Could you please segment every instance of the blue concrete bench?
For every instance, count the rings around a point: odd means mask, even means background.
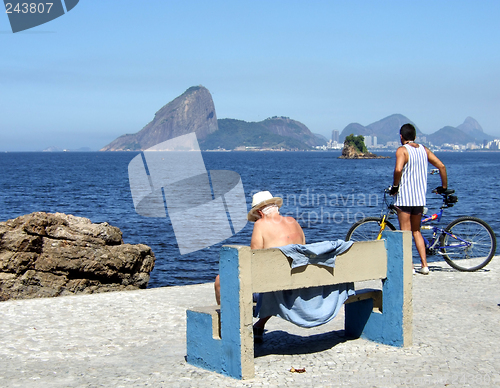
[[[189,309],[187,313],[187,361],[191,364],[239,379],[254,378],[253,305],[253,293],[305,288],[315,286],[382,279],[382,290],[359,290],[345,302],[345,332],[347,336],[356,338],[360,337],[393,346],[410,346],[412,341],[412,272],[411,233],[399,232],[385,232],[383,240],[356,243],[344,254],[337,256],[335,268],[311,265],[304,268],[291,269],[289,259],[278,249],[252,250],[246,246],[222,246],[220,256],[221,305]]]

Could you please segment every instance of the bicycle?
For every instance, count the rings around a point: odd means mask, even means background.
[[[432,231],[432,237],[428,238],[423,234],[427,255],[441,255],[450,266],[460,271],[471,272],[476,271],[486,266],[492,259],[496,251],[496,237],[491,227],[484,221],[478,218],[469,216],[461,216],[452,221],[444,228],[429,224],[433,222],[440,222],[445,209],[454,206],[458,201],[457,196],[453,195],[454,191],[448,189],[443,193],[439,193],[435,190],[432,191],[443,196],[443,202],[438,212],[430,216],[426,216],[427,209],[425,209],[421,224],[421,231]],[[381,239],[384,229],[396,230],[395,226],[388,219],[397,213],[393,200],[389,195],[389,189],[385,189],[384,194],[384,204],[387,211],[383,209],[380,217],[366,217],[353,224],[346,235],[346,241],[363,241]]]

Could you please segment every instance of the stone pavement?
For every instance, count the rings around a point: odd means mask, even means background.
[[[391,387],[500,386],[500,257],[496,256],[484,270],[472,273],[455,272],[444,263],[431,264],[431,275],[414,275],[413,292],[414,314],[413,347],[395,348],[360,339],[348,340],[343,335],[343,317],[339,316],[329,324],[312,329],[301,329],[276,317],[269,321],[264,344],[255,346],[256,378],[240,382],[190,365],[185,362],[185,312],[187,307],[213,304],[213,285],[209,284],[31,300],[0,302],[0,387],[301,387],[305,386],[324,387],[350,386],[361,387]],[[290,367],[307,369],[305,373],[290,373]]]

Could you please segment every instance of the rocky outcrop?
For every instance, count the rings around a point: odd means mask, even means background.
[[[353,146],[348,144],[345,144],[340,157],[338,158],[345,159],[379,159],[390,158],[387,156],[379,156],[375,154],[371,153],[363,153],[358,150]]]
[[[192,87],[156,112],[154,119],[136,134],[129,134],[121,136],[108,145],[101,149],[101,151],[113,151],[144,150],[170,139],[190,133],[195,132],[199,140],[203,140],[210,134],[218,129],[217,119],[214,104],[210,92],[202,86]]]
[[[154,268],[155,256],[149,247],[141,244],[133,245],[123,243],[121,230],[106,223],[94,224],[88,219],[59,213],[54,214],[37,212],[0,223],[0,300],[45,297],[85,293],[91,293],[146,288],[149,280],[149,273]]]

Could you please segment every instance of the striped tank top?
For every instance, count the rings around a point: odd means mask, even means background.
[[[402,175],[396,200],[394,204],[397,206],[426,206],[427,177],[427,172],[428,160],[426,151],[424,146],[420,145],[416,148],[408,144],[404,145],[409,154],[408,161],[403,168]]]

